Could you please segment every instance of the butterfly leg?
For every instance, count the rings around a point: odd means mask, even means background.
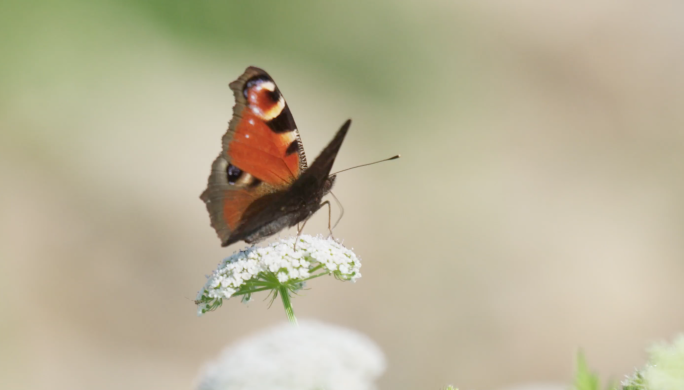
[[[329,201],[326,201],[321,204],[321,208],[325,205],[329,206],[328,207],[328,229],[330,234],[329,234],[328,238],[332,237],[334,240],[333,231],[331,225],[331,205]]]
[[[342,204],[332,191],[330,191],[331,196],[332,195],[340,209],[340,215],[336,221],[336,222],[332,227],[333,230],[339,223],[343,217],[345,212]]]
[[[299,223],[297,224],[298,228],[298,232],[296,237],[293,249],[296,250],[296,246],[300,236],[301,236],[302,233],[304,228],[310,217],[304,220],[301,226],[301,228],[299,227]]]

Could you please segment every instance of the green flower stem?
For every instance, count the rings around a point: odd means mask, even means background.
[[[329,275],[331,273],[329,272],[325,272],[320,274],[319,274],[308,277],[309,278],[302,279],[302,281],[306,281],[323,276]]]
[[[273,282],[271,281],[253,280],[254,281],[250,281],[246,284],[248,284],[252,286],[268,286],[268,287],[272,286]]]
[[[286,286],[280,286],[279,291],[285,310],[287,316],[290,322],[296,326],[298,325],[297,320],[294,313],[290,299],[289,291]]]
[[[234,293],[233,296],[237,296],[254,293],[257,292],[270,290],[274,289],[270,286],[269,287],[265,287],[247,290],[248,291],[243,291]]]

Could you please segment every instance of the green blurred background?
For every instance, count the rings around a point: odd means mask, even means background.
[[[317,279],[294,303],[299,318],[314,318],[358,329],[376,340],[388,356],[389,366],[380,388],[436,389],[450,382],[466,389],[499,389],[527,382],[569,383],[578,347],[604,376],[619,378],[644,362],[643,347],[684,329],[684,4],[680,1],[391,1],[306,2],[302,1],[3,1],[0,5],[0,370],[1,389],[190,389],[200,368],[227,344],[285,318],[282,310],[258,299],[247,306],[233,300],[216,312],[197,319],[192,299],[218,262],[240,246],[221,248],[199,198],[234,105],[228,85],[250,64],[264,68],[276,79],[294,114],[311,161],[348,116],[355,120],[335,166],[339,169],[401,153],[401,160],[341,174],[335,189],[347,212],[335,233],[364,258],[363,277],[356,285]],[[305,232],[326,233],[327,216],[320,212]]]

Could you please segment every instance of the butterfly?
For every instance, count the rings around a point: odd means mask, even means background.
[[[315,212],[329,202],[322,202],[322,198],[332,190],[336,175],[329,175],[334,161],[351,124],[351,120],[346,121],[312,164],[308,166],[298,129],[283,95],[267,72],[257,67],[248,67],[240,77],[229,85],[236,99],[228,129],[222,139],[222,151],[213,163],[206,190],[201,194],[200,199],[205,203],[210,216],[211,223],[224,247],[242,240],[250,244],[256,243],[286,228],[307,220]]]

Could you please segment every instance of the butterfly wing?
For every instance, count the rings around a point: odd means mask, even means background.
[[[230,84],[236,102],[233,108],[233,115],[227,131],[223,137],[223,148],[218,157],[213,162],[207,188],[200,197],[205,203],[211,219],[211,224],[225,247],[231,238],[243,222],[246,210],[256,200],[273,193],[289,188],[307,167],[306,161],[299,133],[287,103],[273,80],[264,70],[250,66],[239,78]]]

